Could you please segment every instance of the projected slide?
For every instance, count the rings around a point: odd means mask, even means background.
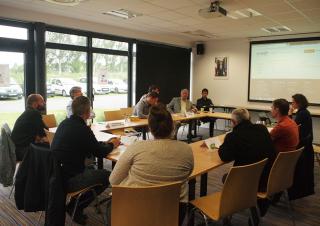
[[[251,44],[250,84],[249,97],[250,100],[272,100],[278,98],[285,98],[291,101],[291,96],[296,93],[304,93],[312,104],[313,103],[320,104],[320,40],[314,40],[310,41],[300,41],[269,43],[260,43],[256,42]]]

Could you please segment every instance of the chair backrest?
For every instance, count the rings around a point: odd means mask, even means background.
[[[256,206],[257,198],[257,194],[260,177],[263,169],[267,161],[267,158],[263,160],[252,164],[241,166],[232,167],[227,177],[222,190],[221,195],[219,211],[219,219],[230,215],[236,212]]]
[[[42,115],[42,119],[45,125],[49,128],[57,127],[57,122],[54,114],[48,114],[46,115]]]
[[[303,147],[299,149],[294,151],[284,152],[279,152],[276,159],[275,160],[271,169],[270,172],[267,185],[267,195],[270,196],[274,194],[285,190],[291,187],[293,183],[293,180],[296,164],[304,148],[305,147]]]
[[[133,112],[133,107],[130,107],[126,108],[120,108],[120,109],[122,115],[126,115],[131,116]]]
[[[119,120],[124,119],[124,114],[123,116],[120,110],[116,110],[114,111],[104,111],[105,120],[108,121]]]
[[[124,226],[128,225],[133,226],[178,226],[179,203],[181,187],[181,183],[171,183],[166,185],[143,187],[134,187],[112,186],[112,191],[111,226]]]
[[[48,141],[50,145],[51,146],[55,133],[49,131],[45,129],[45,131]]]

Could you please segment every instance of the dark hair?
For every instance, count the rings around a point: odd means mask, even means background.
[[[302,108],[303,109],[308,107],[309,103],[306,97],[302,94],[296,94],[292,96],[292,97],[297,104],[298,104],[299,108]]]
[[[149,127],[151,131],[151,132],[155,138],[159,138],[161,139],[170,137],[172,133],[174,126],[172,117],[169,111],[167,111],[167,110],[163,104],[158,104],[150,108],[150,110],[148,120]]]
[[[286,99],[280,98],[282,99],[277,99],[273,101],[273,104],[274,108],[278,108],[281,115],[288,115],[289,107],[289,103]]]
[[[205,92],[209,93],[208,92],[208,90],[209,89],[206,88],[202,89],[202,93]]]
[[[28,97],[26,102],[27,106],[28,107],[32,107],[33,103],[37,102],[39,99],[41,95],[39,94],[30,94]]]
[[[154,85],[150,85],[148,89],[149,94],[150,93],[157,89],[160,90],[160,88],[158,86]]]
[[[71,88],[69,92],[71,98],[73,99],[74,97],[74,93],[81,91],[82,88],[78,86],[75,86]]]
[[[84,96],[77,96],[72,102],[72,111],[73,115],[81,116],[89,111],[90,111],[90,102],[89,98],[88,98]]]
[[[159,98],[159,94],[156,92],[151,92],[147,94],[147,97],[155,98]]]

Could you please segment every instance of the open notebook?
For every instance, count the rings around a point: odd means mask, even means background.
[[[209,138],[205,140],[204,141],[204,142],[209,149],[216,149],[214,148],[218,149],[221,145],[222,143],[218,137],[211,137],[213,138]]]

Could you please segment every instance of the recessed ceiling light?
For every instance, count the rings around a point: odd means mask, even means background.
[[[107,15],[108,15],[116,17],[123,19],[128,19],[144,15],[141,13],[139,13],[124,9],[120,9],[118,10],[110,10],[112,11],[102,13],[102,14]]]
[[[262,30],[269,33],[273,33],[286,32],[292,31],[293,30],[286,26],[273,26],[275,27],[261,28],[261,30]]]
[[[230,12],[228,13],[227,16],[233,19],[238,19],[249,18],[257,16],[261,16],[262,14],[257,11],[250,8],[245,8],[247,9],[234,10],[236,11]]]
[[[67,6],[75,6],[79,4],[84,1],[88,1],[86,0],[44,0],[44,1],[55,4]]]

